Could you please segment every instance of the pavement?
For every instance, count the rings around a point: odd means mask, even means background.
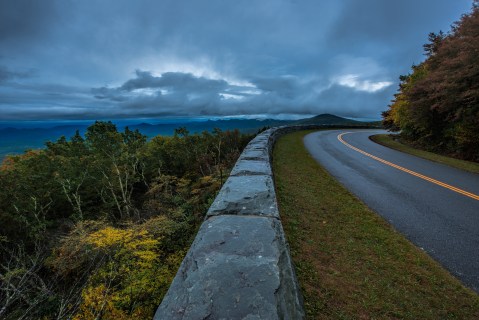
[[[304,144],[313,157],[342,184],[417,246],[425,251],[467,286],[479,293],[479,175],[467,172],[397,151],[372,142],[368,137],[375,134],[388,133],[383,130],[326,130],[312,133],[304,137]]]

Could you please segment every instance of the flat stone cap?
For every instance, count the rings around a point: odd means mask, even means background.
[[[272,170],[269,161],[258,159],[246,159],[240,158],[236,163],[231,172],[229,176],[252,175],[267,175],[272,176]]]
[[[291,127],[281,127],[267,130],[255,137],[248,145],[240,156],[234,168],[207,213],[206,218],[153,319],[305,319],[301,294],[296,278],[279,216],[271,166],[271,153],[275,139],[284,133],[300,129]]]
[[[275,217],[279,217],[279,213],[277,205],[276,196],[274,190],[274,184],[271,176],[263,175],[248,175],[244,176],[230,176],[223,186],[207,213],[207,217],[217,215],[255,215]]]
[[[297,295],[299,291],[280,222],[276,219],[253,216],[218,216],[209,219],[203,223],[193,244],[182,263],[179,271],[162,303],[156,313],[154,319],[304,319],[301,298]]]

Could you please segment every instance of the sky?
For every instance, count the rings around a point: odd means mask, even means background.
[[[424,60],[422,45],[426,43],[429,32],[448,31],[452,23],[471,10],[472,0],[180,0],[0,0],[0,120],[99,119],[148,118],[175,116],[244,116],[267,115],[284,117],[330,113],[347,117],[379,119],[397,90],[399,75],[408,73],[411,66]]]

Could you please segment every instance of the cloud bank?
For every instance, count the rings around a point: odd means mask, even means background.
[[[412,64],[422,61],[422,45],[431,31],[448,30],[450,24],[470,9],[471,0],[384,1],[380,0],[353,1],[275,0],[256,1],[242,0],[230,2],[220,0],[198,1],[149,0],[67,1],[47,0],[40,2],[29,0],[0,2],[0,120],[17,119],[74,119],[151,117],[177,115],[315,114],[327,112],[345,116],[377,118],[386,107],[396,90],[398,76],[407,72]]]

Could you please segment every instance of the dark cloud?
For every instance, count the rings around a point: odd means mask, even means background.
[[[106,87],[101,87],[99,88],[92,88],[91,91],[95,98],[102,100],[105,99],[113,101],[120,102],[127,101],[128,99],[127,95],[122,94],[121,90],[120,90],[116,88],[114,89]]]
[[[281,77],[257,78],[250,80],[258,89],[268,93],[273,93],[278,95],[287,99],[293,99],[298,93],[298,92],[303,90],[303,89],[297,78],[293,76],[283,76]]]
[[[51,118],[122,117],[201,114],[222,115],[272,113],[312,113],[329,112],[343,115],[377,117],[389,102],[397,86],[398,76],[407,72],[412,64],[423,60],[422,45],[431,31],[447,30],[450,24],[471,7],[472,0],[427,0],[419,1],[349,0],[339,1],[295,0],[229,1],[219,0],[197,1],[153,0],[104,0],[100,1],[17,0],[0,2],[0,65],[7,66],[0,69],[0,118]],[[37,70],[34,77],[26,76],[23,70]]]
[[[200,108],[202,113],[207,112],[208,107],[216,105],[221,105],[222,95],[243,95],[239,90],[241,87],[228,84],[225,80],[220,80],[208,79],[204,77],[198,77],[189,73],[171,72],[164,73],[160,76],[153,76],[151,72],[136,70],[136,77],[127,81],[121,86],[114,88],[103,87],[91,89],[97,99],[106,99],[117,102],[122,102],[121,107],[127,110],[147,110],[151,115],[160,114],[171,114],[175,113],[184,114],[194,114],[196,109]]]
[[[150,88],[155,88],[163,86],[162,83],[162,77],[154,77],[150,72],[138,70],[136,72],[136,78],[126,81],[119,89],[124,90],[131,91],[135,89]]]
[[[171,89],[177,91],[181,90],[184,91],[193,91],[193,92],[205,90],[218,90],[216,91],[224,90],[228,84],[225,80],[214,80],[203,77],[195,77],[192,73],[170,72],[164,73],[159,77],[152,76],[152,72],[136,70],[136,78],[126,81],[120,88],[120,90],[132,91],[136,89],[155,88],[160,88]]]
[[[31,77],[33,73],[33,71],[26,71],[28,72],[22,71],[12,71],[7,68],[8,67],[2,66],[0,64],[0,84],[16,79],[19,79]]]
[[[55,20],[55,7],[53,1],[17,0],[11,1],[5,0],[7,1],[0,1],[0,38],[3,42],[10,41],[15,42],[28,40],[29,41],[45,32],[51,25],[53,20]]]
[[[188,115],[192,114],[215,115],[248,114],[268,113],[272,114],[285,113],[291,113],[293,105],[295,114],[312,114],[326,112],[347,116],[371,116],[384,105],[384,100],[391,96],[393,91],[390,83],[364,81],[356,76],[351,76],[337,79],[332,85],[320,78],[303,79],[294,76],[249,78],[249,85],[235,85],[223,80],[216,80],[199,77],[186,73],[166,73],[154,77],[151,72],[137,71],[136,77],[127,81],[122,86],[111,88],[104,87],[91,89],[97,99],[113,102],[123,114],[127,113],[132,114],[139,113],[150,116],[167,115]]]
[[[15,77],[16,75],[7,69],[7,68],[0,66],[0,83],[5,82]]]

